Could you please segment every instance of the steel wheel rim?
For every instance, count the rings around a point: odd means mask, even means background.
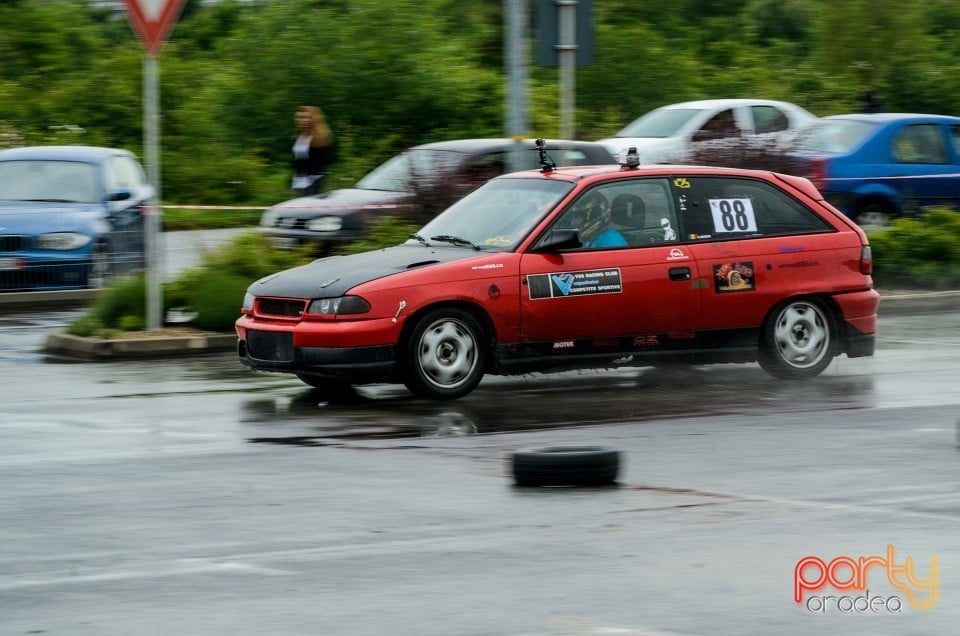
[[[417,354],[419,365],[426,379],[436,386],[444,388],[456,388],[470,379],[478,361],[478,344],[475,334],[466,324],[456,319],[444,318],[433,323],[425,330],[419,340]]]
[[[827,319],[822,310],[814,304],[805,302],[797,302],[785,307],[778,316],[774,330],[774,339],[777,350],[782,360],[791,366],[800,369],[813,367],[820,362],[829,350],[830,334]]]

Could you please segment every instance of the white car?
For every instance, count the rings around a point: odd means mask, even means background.
[[[622,129],[613,137],[599,140],[617,157],[622,157],[630,147],[636,148],[641,163],[684,163],[692,143],[718,139],[755,135],[781,136],[784,131],[794,131],[814,121],[818,118],[795,104],[772,100],[750,99],[714,99],[686,102],[663,106],[647,113]]]

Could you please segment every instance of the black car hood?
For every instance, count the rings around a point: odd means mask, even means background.
[[[376,251],[344,256],[336,256],[320,259],[307,265],[270,275],[252,284],[247,291],[255,295],[288,298],[332,298],[341,296],[354,287],[362,283],[424,267],[478,257],[484,253],[461,247],[428,247],[421,245],[405,244]]]
[[[270,211],[279,216],[285,216],[290,215],[303,217],[321,213],[328,215],[346,214],[357,209],[388,205],[404,204],[412,198],[412,194],[403,192],[372,190],[352,188],[335,190],[315,196],[300,197],[271,206]]]

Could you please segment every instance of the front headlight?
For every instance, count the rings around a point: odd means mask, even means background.
[[[370,304],[363,298],[356,296],[342,296],[344,297],[319,299],[314,300],[308,305],[307,313],[315,315],[343,315],[362,314],[370,311]]]
[[[340,230],[343,225],[343,219],[338,216],[322,216],[308,220],[305,225],[306,228],[311,231],[322,232],[328,232]]]
[[[92,237],[84,234],[69,232],[57,232],[40,235],[36,239],[35,244],[38,249],[61,250],[72,250],[81,248],[91,242]]]
[[[275,223],[277,213],[275,210],[271,210],[267,209],[262,215],[260,221],[260,227],[272,227]]]
[[[243,298],[242,311],[253,311],[255,298],[253,294],[248,291]]]

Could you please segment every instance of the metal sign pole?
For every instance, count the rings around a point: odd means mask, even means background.
[[[162,326],[161,250],[159,248],[161,213],[158,205],[161,199],[158,104],[158,62],[155,54],[147,53],[144,58],[143,69],[144,139],[148,178],[154,189],[154,199],[147,212],[144,222],[146,262],[146,325],[149,330],[159,330]]]
[[[508,154],[508,172],[522,169],[519,150],[522,146],[519,142],[528,134],[528,124],[526,114],[527,55],[524,32],[526,21],[525,0],[504,0],[504,6],[506,19],[504,44],[505,50],[505,69],[508,80],[508,87],[506,99],[507,115],[507,136],[517,140],[518,151]]]
[[[560,139],[574,139],[574,116],[575,70],[577,62],[577,56],[576,17],[578,0],[557,0],[558,10],[559,43],[557,46],[560,80],[559,84],[560,96]]]

